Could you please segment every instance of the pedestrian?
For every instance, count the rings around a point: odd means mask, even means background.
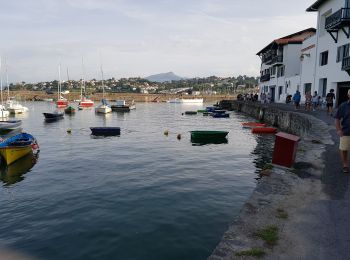
[[[317,91],[314,91],[314,96],[313,94],[312,99],[313,111],[315,111],[318,105],[319,99],[317,93]]]
[[[350,151],[350,88],[347,93],[348,99],[348,100],[342,103],[339,107],[336,113],[335,118],[336,118],[335,122],[335,126],[338,134],[340,138],[340,142],[339,146],[340,154],[341,159],[344,173],[348,173],[349,172],[348,151],[349,149]]]
[[[330,89],[330,92],[326,95],[326,99],[327,105],[326,103],[327,109],[327,114],[331,116],[332,116],[334,103],[333,102],[335,98],[334,89]]]
[[[270,91],[267,95],[267,103],[270,103],[272,100],[272,96]]]
[[[305,95],[305,110],[310,111],[311,111],[312,103],[312,96],[310,91],[308,91]]]
[[[295,94],[293,96],[293,101],[295,105],[295,106],[296,111],[300,106],[301,95],[300,94],[299,90],[296,90]]]

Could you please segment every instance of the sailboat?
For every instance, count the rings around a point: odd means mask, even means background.
[[[1,57],[0,59],[0,89],[1,97],[0,114],[0,118],[7,118],[9,115],[9,111],[7,110],[6,109],[4,105],[3,104],[3,89],[2,78],[1,61]]]
[[[62,91],[61,78],[61,67],[59,63],[58,72],[59,76],[58,89],[58,98],[56,104],[57,108],[66,108],[68,106],[68,102],[67,99],[63,97],[61,91]]]
[[[83,58],[82,60],[82,64],[83,76],[82,80],[81,89],[80,101],[78,105],[78,108],[81,109],[86,108],[90,108],[94,106],[94,101],[91,100],[86,97],[86,93],[85,78],[84,80],[85,75],[84,71],[84,67]],[[84,90],[84,96],[83,93],[83,88]]]
[[[7,69],[6,62],[5,64],[6,75],[7,91],[7,96],[6,107],[10,114],[21,114],[29,111],[29,109],[21,104],[13,98],[10,97],[9,86],[8,74]]]
[[[104,83],[103,74],[102,65],[101,68],[102,84],[103,95],[102,102],[102,104],[95,108],[95,112],[97,113],[101,113],[105,114],[113,112],[112,111],[111,107],[107,104],[107,102],[104,97]]]

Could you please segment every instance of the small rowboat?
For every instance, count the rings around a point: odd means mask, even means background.
[[[271,127],[256,127],[251,129],[252,133],[263,134],[272,134],[277,132],[277,128]]]
[[[196,115],[197,113],[197,111],[185,111],[185,115]]]
[[[32,152],[39,151],[38,149],[38,145],[36,139],[31,135],[26,133],[23,133],[16,135],[5,140],[0,143],[0,153],[8,166],[17,160]]]
[[[76,110],[75,109],[74,107],[70,106],[69,106],[64,110],[66,114],[74,114]]]
[[[251,122],[245,122],[241,124],[243,125],[241,126],[258,127],[264,127],[267,125],[263,123]]]
[[[62,112],[54,111],[56,112],[50,113],[43,113],[44,116],[46,121],[54,121],[60,119],[62,119],[64,115]]]
[[[91,132],[93,132],[90,134],[97,136],[116,136],[120,135],[120,127],[90,127]]]
[[[191,135],[191,138],[202,139],[209,139],[220,138],[218,139],[225,138],[227,136],[228,132],[226,131],[201,131],[196,130],[198,131],[190,131]]]
[[[225,113],[220,113],[222,112],[218,113],[214,112],[212,115],[213,118],[228,118],[231,116],[229,114]]]

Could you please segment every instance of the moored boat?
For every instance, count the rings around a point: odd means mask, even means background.
[[[173,103],[190,104],[202,104],[203,102],[203,98],[191,98],[193,99],[189,98],[187,99],[181,98],[174,98],[176,99],[171,99],[170,98],[169,103]]]
[[[38,145],[36,140],[31,134],[25,133],[20,133],[5,140],[0,143],[0,153],[2,157],[5,161],[8,166],[10,164],[30,153],[33,152],[34,149],[38,149]]]
[[[131,103],[132,104],[127,104],[125,100],[116,100],[116,104],[112,105],[111,106],[112,110],[116,112],[130,112],[130,110],[136,109],[136,107],[133,100]]]
[[[0,120],[0,132],[9,132],[17,129],[21,126],[22,122],[21,120]]]
[[[214,112],[210,115],[214,118],[228,118],[231,116],[227,113],[223,113],[219,112],[220,113]]]
[[[197,115],[197,111],[185,111],[185,115]]]
[[[267,125],[263,123],[251,122],[245,122],[241,124],[243,125],[241,126],[252,127],[264,127]]]
[[[120,135],[120,127],[90,127],[91,132],[93,132],[90,134],[97,136],[115,136]]]
[[[67,114],[73,114],[77,111],[76,110],[74,107],[70,106],[69,106],[63,111]]]
[[[62,119],[64,115],[63,112],[60,112],[56,111],[52,113],[43,113],[44,116],[46,120],[50,120],[54,121],[55,120]]]
[[[277,132],[277,128],[273,127],[255,127],[254,128],[253,127],[251,131],[252,133],[265,134],[272,134]]]
[[[191,135],[191,138],[202,139],[207,139],[224,138],[227,136],[228,132],[226,131],[219,131],[201,130],[198,130],[194,131],[190,131]]]

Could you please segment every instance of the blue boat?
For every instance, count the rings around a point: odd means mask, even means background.
[[[231,116],[227,113],[214,113],[216,112],[212,113],[212,117],[215,118],[228,118]]]
[[[120,127],[90,127],[91,132],[93,132],[90,134],[97,136],[116,136],[120,135]]]
[[[215,107],[206,107],[207,112],[213,112],[218,108]]]

